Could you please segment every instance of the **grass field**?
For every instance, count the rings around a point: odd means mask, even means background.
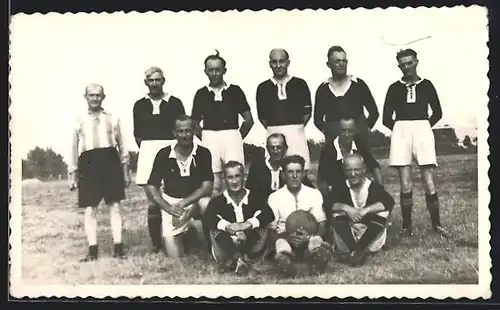
[[[170,259],[162,254],[150,254],[151,247],[146,225],[146,198],[141,188],[132,185],[127,191],[128,199],[123,202],[124,232],[123,238],[128,252],[127,260],[112,259],[112,241],[108,213],[105,207],[101,206],[98,218],[98,240],[100,247],[100,260],[89,263],[77,262],[88,252],[83,227],[83,212],[76,207],[76,193],[68,191],[66,182],[54,182],[23,186],[22,199],[23,210],[22,235],[22,276],[24,284],[257,284],[291,283],[312,284],[401,284],[405,283],[424,284],[476,284],[478,280],[478,250],[475,246],[463,247],[439,237],[431,231],[418,169],[414,169],[414,223],[416,235],[411,239],[402,241],[395,237],[400,227],[400,209],[398,202],[394,211],[385,250],[371,257],[365,266],[354,268],[331,261],[326,274],[315,277],[306,275],[293,279],[280,279],[269,261],[255,264],[252,272],[246,277],[218,274],[213,261],[203,248],[180,260]],[[452,155],[439,158],[440,167],[436,171],[436,180],[441,202],[443,225],[449,229],[454,236],[477,245],[478,211],[477,172],[477,155]],[[381,160],[386,186],[397,202],[399,201],[399,189],[396,171],[387,168],[386,160]]]

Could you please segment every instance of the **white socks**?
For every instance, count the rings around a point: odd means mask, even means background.
[[[97,245],[97,227],[96,212],[96,208],[92,207],[87,207],[85,208],[84,219],[84,227],[87,238],[89,245],[90,246]]]
[[[115,203],[109,206],[110,216],[110,220],[112,232],[113,240],[115,244],[122,243],[122,218],[120,210],[120,205],[119,203]]]
[[[89,246],[97,245],[97,223],[96,214],[97,208],[93,207],[86,207],[84,214],[84,228],[87,238]],[[110,216],[110,221],[113,239],[115,244],[122,243],[122,218],[120,210],[120,203],[116,203],[109,206]]]

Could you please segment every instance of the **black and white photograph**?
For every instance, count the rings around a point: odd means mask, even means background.
[[[488,9],[479,6],[317,10],[214,11],[14,14],[10,26],[10,142],[12,146],[10,224],[11,294],[16,297],[215,297],[425,298],[489,298],[491,279],[488,158]]]

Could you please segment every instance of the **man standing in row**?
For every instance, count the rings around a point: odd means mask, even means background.
[[[109,208],[112,233],[114,244],[114,257],[124,257],[122,238],[122,218],[120,210],[120,203],[125,197],[125,187],[130,186],[129,161],[128,151],[124,144],[123,133],[119,118],[102,108],[102,103],[105,97],[104,89],[101,85],[91,84],[86,87],[84,96],[88,105],[88,111],[78,117],[74,128],[70,162],[69,167],[70,190],[78,189],[78,204],[80,208],[84,208],[84,227],[89,246],[88,255],[80,261],[90,261],[98,259],[97,230],[97,223],[96,214],[99,203],[103,199]]]
[[[194,142],[194,123],[188,115],[182,115],[176,118],[174,134],[176,142],[160,150],[155,158],[150,177],[145,188],[147,196],[153,203],[161,208],[162,224],[162,233],[168,257],[182,257],[185,252],[183,239],[194,218],[200,219],[209,202],[213,184],[213,173],[211,167],[211,156],[209,150]],[[159,190],[163,182],[163,193]]]
[[[420,77],[417,73],[418,60],[416,51],[410,49],[398,51],[396,58],[403,75],[402,79],[390,85],[386,96],[383,113],[383,125],[392,130],[390,150],[390,166],[397,168],[400,176],[401,192],[400,200],[403,224],[403,234],[412,236],[412,213],[413,201],[411,171],[411,165],[414,157],[420,167],[421,175],[425,191],[425,198],[433,229],[439,233],[446,236],[448,232],[441,227],[438,198],[433,176],[433,168],[437,166],[434,134],[431,128],[442,118],[442,111],[437,92],[431,81]],[[432,116],[428,116],[428,107],[432,108]]]
[[[338,124],[339,116],[343,114],[348,114],[356,116],[358,125],[356,137],[358,144],[364,144],[370,149],[369,133],[377,121],[379,114],[375,101],[367,84],[361,79],[352,75],[347,75],[347,66],[348,62],[346,53],[342,47],[338,46],[333,46],[328,50],[327,57],[327,66],[331,70],[332,76],[318,87],[316,94],[314,113],[314,122],[317,128],[324,133],[326,141],[335,139],[338,135]],[[364,111],[365,107],[368,113],[368,117],[365,116]]]
[[[240,87],[236,85],[227,83],[224,79],[224,75],[227,71],[226,66],[226,61],[218,53],[209,56],[204,60],[205,73],[209,79],[209,85],[198,90],[195,95],[191,115],[197,126],[203,121],[201,136],[203,144],[210,150],[212,158],[212,167],[214,174],[214,191],[212,195],[215,196],[222,192],[222,164],[233,160],[244,164],[243,140],[248,134],[254,123],[249,106],[244,93]],[[244,120],[240,128],[239,121],[240,114]]]
[[[182,101],[170,94],[164,92],[163,87],[165,83],[165,79],[163,71],[157,67],[151,67],[145,71],[145,83],[148,88],[149,93],[134,104],[133,110],[134,136],[139,149],[136,180],[136,184],[140,186],[146,185],[151,173],[153,162],[159,150],[171,144],[175,141],[174,134],[174,128],[175,118],[186,113]],[[157,253],[162,247],[161,226],[162,224],[160,207],[150,201],[148,209],[148,227],[154,250]]]
[[[280,133],[284,135],[288,143],[287,155],[301,155],[305,160],[305,169],[309,171],[310,165],[310,155],[305,132],[305,126],[311,117],[312,107],[311,96],[309,88],[304,79],[288,75],[288,69],[290,62],[289,55],[287,51],[283,49],[274,49],[270,52],[269,59],[269,64],[273,74],[271,78],[261,83],[257,88],[256,97],[258,116],[260,121],[266,130],[267,137],[274,133]]]

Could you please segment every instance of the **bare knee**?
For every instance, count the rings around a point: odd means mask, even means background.
[[[434,194],[436,191],[433,175],[432,167],[423,166],[425,167],[421,167],[421,171],[424,187],[425,192],[428,194]]]
[[[202,197],[204,198],[200,198],[198,202],[198,206],[200,215],[203,215],[205,212],[211,199],[210,197]]]
[[[401,181],[401,189],[403,193],[408,193],[412,191],[412,182],[410,178],[408,177],[406,178],[402,178]]]

